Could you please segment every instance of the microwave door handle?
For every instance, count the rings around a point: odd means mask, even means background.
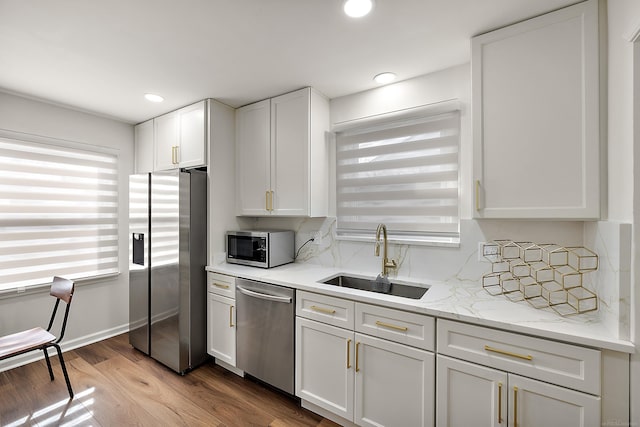
[[[284,297],[278,296],[257,292],[238,286],[235,288],[243,294],[248,296],[262,299],[276,302],[287,303],[291,303],[293,298],[288,297]]]

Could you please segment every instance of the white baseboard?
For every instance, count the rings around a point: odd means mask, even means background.
[[[123,325],[84,336],[69,340],[64,340],[60,345],[63,352],[71,350],[85,346],[129,331],[129,323]],[[40,350],[27,353],[0,362],[0,372],[8,370],[31,363],[35,361],[43,359],[44,355]],[[55,351],[49,354],[51,355],[55,354]]]

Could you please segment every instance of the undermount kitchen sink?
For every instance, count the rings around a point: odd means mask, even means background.
[[[428,291],[429,287],[427,286],[424,287],[398,283],[393,281],[386,282],[377,281],[375,279],[344,275],[336,275],[323,280],[321,283],[337,286],[367,291],[385,294],[412,299],[420,299]]]

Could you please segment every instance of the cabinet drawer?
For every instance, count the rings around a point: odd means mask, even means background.
[[[563,343],[521,335],[463,323],[439,319],[437,323],[437,353],[444,354],[488,366],[596,395],[600,395],[601,385],[601,351]]]
[[[298,291],[296,301],[296,315],[302,317],[322,322],[328,324],[353,330],[354,322],[354,302],[328,296],[301,291]]]
[[[230,298],[235,299],[235,277],[217,273],[207,272],[207,291],[216,294]]]
[[[366,304],[356,303],[356,309],[355,330],[359,332],[427,350],[434,351],[435,341],[435,322],[434,318],[428,316]]]

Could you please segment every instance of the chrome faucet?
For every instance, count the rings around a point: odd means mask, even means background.
[[[389,269],[396,269],[397,267],[396,261],[392,259],[390,261],[387,256],[388,252],[387,243],[387,230],[385,225],[381,223],[378,226],[376,232],[375,248],[374,250],[375,256],[380,256],[380,236],[382,231],[383,241],[383,251],[382,268],[381,277],[387,277]]]

